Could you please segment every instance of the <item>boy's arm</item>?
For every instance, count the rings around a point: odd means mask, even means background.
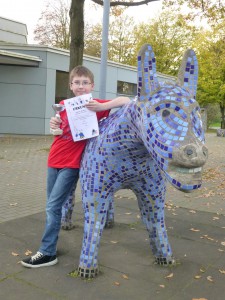
[[[108,110],[110,109],[119,107],[124,105],[130,102],[130,98],[122,96],[118,97],[113,99],[113,100],[102,103],[100,103],[94,100],[92,100],[88,103],[86,105],[87,108],[91,110],[96,112],[101,111]]]
[[[119,107],[124,105],[130,102],[130,98],[121,96],[116,98],[115,98],[112,100],[102,103],[100,103],[94,100],[91,100],[87,105],[86,103],[86,107],[92,111],[96,111],[95,112],[107,110]],[[58,119],[55,117],[51,117],[50,122],[50,128],[54,129],[58,129],[62,121]]]

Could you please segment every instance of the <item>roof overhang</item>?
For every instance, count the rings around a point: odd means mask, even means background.
[[[0,65],[6,65],[25,66],[38,67],[40,62],[43,60],[36,56],[34,56],[28,55],[16,52],[7,51],[3,50],[0,50]]]

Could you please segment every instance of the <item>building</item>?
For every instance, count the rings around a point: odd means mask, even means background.
[[[49,135],[49,120],[54,114],[52,107],[53,103],[58,103],[61,99],[65,99],[68,85],[69,55],[69,51],[67,50],[44,46],[27,44],[27,28],[25,24],[12,20],[0,17],[0,123],[0,134],[30,134]],[[109,61],[107,62],[107,76],[106,99],[112,99],[118,95],[127,95],[131,97],[135,96],[137,78],[136,67],[129,66]],[[95,87],[93,93],[93,97],[99,97],[100,59],[89,56],[84,56],[84,65],[88,67],[95,75]],[[174,79],[173,77],[162,74],[158,74],[159,80],[162,81]]]

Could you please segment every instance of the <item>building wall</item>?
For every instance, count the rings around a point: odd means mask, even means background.
[[[21,43],[26,44],[27,42],[27,28],[26,24],[13,20],[6,18],[0,16],[0,41],[10,42],[15,43]]]
[[[42,52],[43,61],[39,68],[34,67],[14,66],[10,66],[4,65],[0,66],[0,103],[1,107],[0,114],[0,133],[26,134],[45,134],[45,129],[44,122],[45,124],[46,98],[46,90],[47,72],[46,65],[46,53]]]
[[[17,53],[21,53],[41,58],[41,61],[38,67],[30,67],[14,65],[0,65],[0,133],[15,134],[37,134],[44,135],[49,134],[49,120],[54,114],[51,105],[55,103],[56,75],[57,71],[68,72],[69,66],[69,52],[65,50],[36,45],[21,45],[3,44],[1,49]],[[108,62],[107,69],[107,74],[106,99],[111,99],[117,97],[117,80],[124,81],[136,84],[137,80],[136,68],[112,62]],[[93,97],[99,97],[100,59],[92,57],[84,56],[84,65],[88,67],[95,75],[95,85],[93,93]],[[159,74],[159,80],[165,80],[170,77]]]

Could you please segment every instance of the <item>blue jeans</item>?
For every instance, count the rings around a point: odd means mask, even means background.
[[[66,168],[60,169],[52,168],[48,168],[47,187],[47,193],[46,216],[46,221],[44,233],[42,237],[41,244],[39,251],[45,255],[51,256],[56,255],[56,248],[59,232],[61,227],[62,207],[66,199],[68,198],[71,191],[76,184],[79,178],[79,169]]]

